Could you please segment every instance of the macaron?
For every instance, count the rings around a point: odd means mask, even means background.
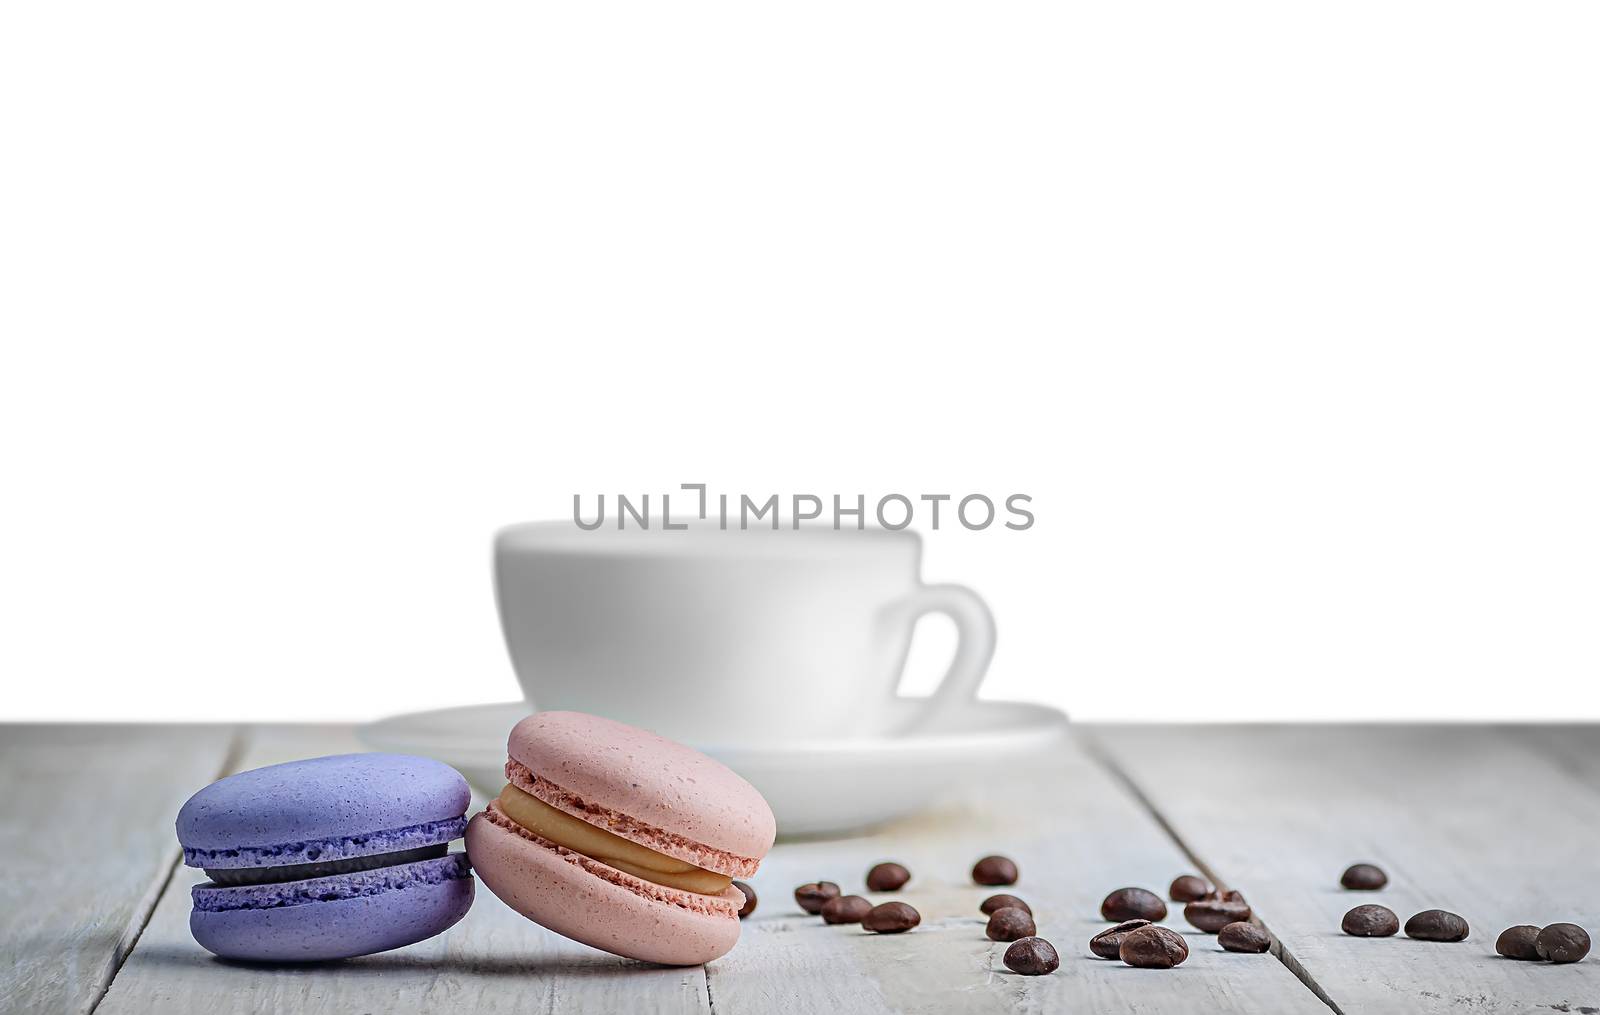
[[[465,853],[448,851],[448,844],[463,835],[470,792],[465,779],[452,768],[434,760],[402,755],[370,753],[321,757],[265,767],[231,775],[198,791],[182,807],[175,822],[186,865],[203,868],[211,880],[192,888],[191,932],[201,946],[221,957],[260,961],[322,961],[386,951],[435,936],[463,918],[474,898],[474,882]]]
[[[507,787],[467,826],[467,850],[479,878],[499,898],[527,918],[562,935],[621,956],[670,965],[696,965],[726,954],[737,942],[744,896],[730,881],[751,876],[775,840],[775,818],[759,791],[724,765],[688,747],[626,724],[583,713],[553,711],[534,714],[517,724],[508,736]]]

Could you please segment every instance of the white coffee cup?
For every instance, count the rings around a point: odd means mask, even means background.
[[[869,737],[909,733],[974,698],[995,647],[994,620],[982,599],[962,585],[924,585],[920,578],[921,538],[911,530],[722,530],[710,525],[681,530],[583,530],[568,522],[539,522],[506,527],[494,541],[499,616],[516,673],[527,699],[541,709],[570,709],[601,714],[699,745]],[[943,682],[908,719],[895,699],[917,618],[932,611],[947,614],[958,627],[959,645]]]

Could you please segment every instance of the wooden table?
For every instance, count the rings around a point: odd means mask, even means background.
[[[362,749],[347,726],[27,726],[0,727],[0,840],[5,858],[0,907],[0,1012],[137,1013],[262,1011],[333,1012],[908,1012],[1257,1012],[1261,1013],[1600,1012],[1600,955],[1566,967],[1497,958],[1492,941],[1509,924],[1573,921],[1600,933],[1600,727],[1364,726],[1077,726],[1068,747],[917,818],[846,840],[779,843],[754,880],[762,902],[732,954],[703,968],[657,968],[621,960],[564,940],[516,916],[485,890],[467,919],[441,937],[391,953],[308,968],[250,966],[214,960],[188,937],[189,888],[201,877],[179,864],[172,819],[190,792],[225,773],[298,757]],[[1089,956],[1084,944],[1102,925],[1097,904],[1109,889],[1131,884],[1161,891],[1173,876],[1192,869],[1245,892],[1278,944],[1271,955],[1231,955],[1172,916],[1191,946],[1190,960],[1173,971],[1140,970]],[[1003,946],[987,941],[976,905],[990,891],[968,883],[970,863],[991,850],[1016,857],[1043,936],[1056,943],[1063,965],[1052,977],[1020,978],[1001,966]],[[915,879],[900,896],[923,912],[923,924],[909,935],[876,936],[802,915],[792,901],[792,886],[823,877],[859,893],[868,864],[888,857],[907,863]],[[1464,914],[1473,930],[1465,943],[1351,939],[1338,931],[1341,913],[1361,902],[1383,902],[1402,916],[1433,906]],[[1336,884],[1342,868],[1357,859],[1381,863],[1393,880],[1382,894],[1344,892]]]

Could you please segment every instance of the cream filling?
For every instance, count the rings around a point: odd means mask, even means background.
[[[719,895],[730,887],[731,878],[670,857],[595,826],[543,802],[508,782],[497,800],[500,810],[519,825],[547,840],[645,880],[668,887],[706,895]]]

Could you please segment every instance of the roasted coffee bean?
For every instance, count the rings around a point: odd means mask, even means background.
[[[1341,877],[1340,882],[1343,887],[1350,890],[1378,890],[1386,886],[1388,882],[1387,874],[1374,864],[1358,863],[1347,868]]]
[[[1140,928],[1151,925],[1149,920],[1136,919],[1122,922],[1095,935],[1089,942],[1089,947],[1092,953],[1105,959],[1119,959],[1122,940],[1130,933]]]
[[[866,886],[869,891],[878,892],[890,892],[898,890],[908,883],[911,877],[909,870],[901,864],[892,862],[885,862],[874,865],[866,874]]]
[[[991,855],[981,859],[974,865],[971,875],[975,883],[988,886],[1002,886],[1014,884],[1018,880],[1019,872],[1015,862],[1003,856]]]
[[[865,898],[855,895],[836,897],[828,900],[819,912],[826,924],[851,924],[860,923],[866,914],[873,909],[873,904]]]
[[[1248,921],[1253,913],[1238,891],[1230,891],[1222,894],[1215,893],[1204,899],[1189,903],[1184,908],[1184,917],[1190,924],[1206,933],[1214,934],[1230,923]]]
[[[1007,968],[1022,975],[1044,975],[1054,972],[1059,966],[1059,958],[1055,949],[1047,940],[1037,937],[1026,937],[1010,945],[1004,954],[1003,961]]]
[[[1128,887],[1113,891],[1102,901],[1101,912],[1103,919],[1114,922],[1140,919],[1159,921],[1167,916],[1167,905],[1154,893],[1141,888]]]
[[[1271,942],[1270,937],[1263,928],[1250,922],[1238,921],[1224,926],[1218,933],[1218,942],[1224,950],[1243,953],[1263,953],[1269,950]]]
[[[1591,946],[1590,937],[1584,929],[1572,923],[1557,923],[1545,927],[1538,934],[1536,940],[1536,951],[1539,958],[1558,963],[1570,963],[1579,961],[1587,955]]]
[[[1532,925],[1518,925],[1506,929],[1498,936],[1495,946],[1496,952],[1504,957],[1521,960],[1536,960],[1540,958],[1536,946],[1536,940],[1540,932],[1540,928]]]
[[[830,899],[838,897],[842,892],[836,883],[824,881],[804,884],[795,889],[794,896],[801,909],[810,914],[815,915],[819,913],[826,902]]]
[[[1128,965],[1143,968],[1168,969],[1182,963],[1188,956],[1188,946],[1180,935],[1164,927],[1152,925],[1131,931],[1123,940],[1119,952],[1119,958]]]
[[[1005,894],[996,894],[985,899],[980,906],[980,910],[983,914],[988,915],[999,909],[1008,907],[1021,909],[1032,915],[1031,907],[1023,900],[1013,895]]]
[[[1348,934],[1361,937],[1386,937],[1394,935],[1399,929],[1398,917],[1392,910],[1380,905],[1369,904],[1356,907],[1347,912],[1343,918],[1341,925],[1342,930]]]
[[[1182,875],[1173,880],[1169,888],[1169,898],[1173,901],[1185,903],[1202,900],[1213,891],[1209,884],[1202,878],[1192,875]]]
[[[902,902],[889,902],[872,907],[860,921],[865,929],[879,933],[899,933],[911,930],[920,923],[920,915],[916,909]]]
[[[739,918],[743,919],[755,911],[758,901],[756,893],[750,885],[743,881],[735,880],[731,883],[744,895],[744,901],[738,913]]]
[[[990,917],[986,929],[986,935],[993,941],[1014,941],[1035,935],[1037,929],[1030,913],[1018,908],[1006,907],[995,911]]]
[[[1404,929],[1407,936],[1415,939],[1445,942],[1461,941],[1469,936],[1469,924],[1459,915],[1441,910],[1426,910],[1416,914],[1406,921]]]

